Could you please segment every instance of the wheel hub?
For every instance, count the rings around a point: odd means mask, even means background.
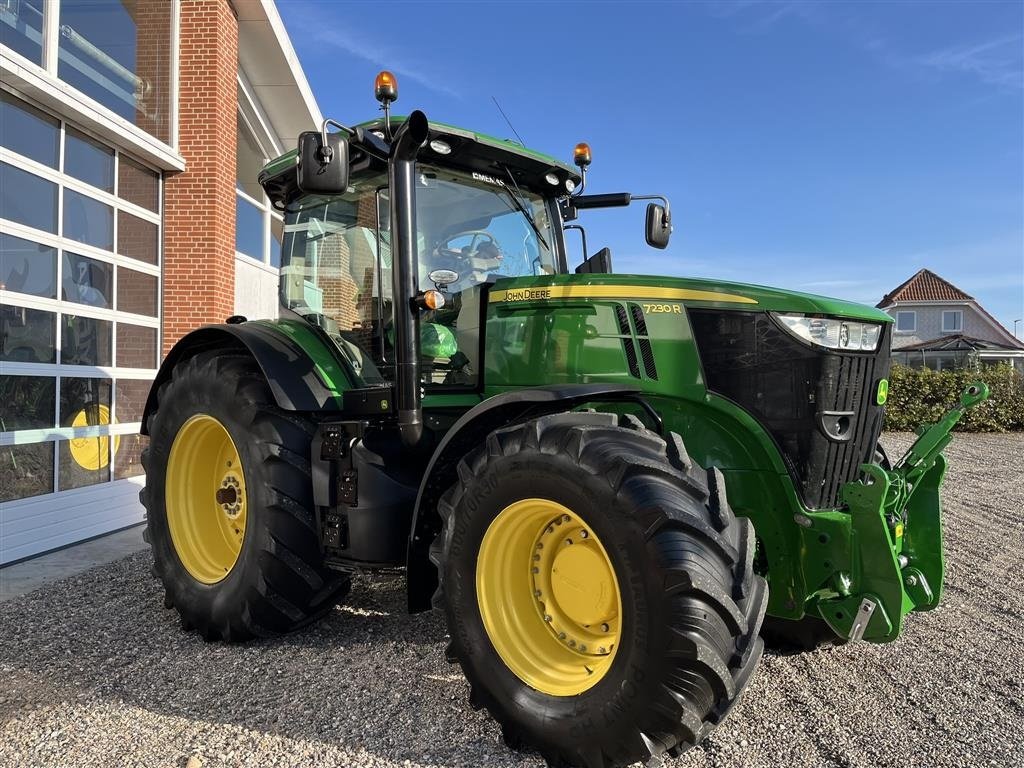
[[[238,560],[244,539],[247,519],[245,482],[239,453],[227,429],[218,419],[206,414],[198,414],[188,419],[179,429],[172,444],[165,479],[165,502],[168,525],[176,554],[183,567],[196,580],[206,584],[218,583],[228,575]]]
[[[622,607],[616,574],[604,546],[582,518],[561,504],[543,499],[526,499],[508,506],[493,520],[483,538],[477,560],[477,595],[484,626],[499,656],[518,677],[535,689],[555,696],[576,696],[596,684],[609,669],[619,642]]]

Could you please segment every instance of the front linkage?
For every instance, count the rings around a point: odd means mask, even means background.
[[[861,479],[844,485],[842,497],[848,508],[849,559],[842,570],[835,572],[826,588],[819,591],[817,607],[822,617],[840,637],[884,643],[898,638],[906,613],[934,609],[941,597],[944,569],[939,491],[948,465],[941,452],[952,439],[951,431],[966,411],[989,398],[989,386],[976,381],[963,392],[960,404],[950,410],[936,423],[919,429],[919,437],[902,458],[889,470],[875,464],[861,465]]]

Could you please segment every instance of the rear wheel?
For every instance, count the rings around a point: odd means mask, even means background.
[[[702,740],[724,716],[744,688],[763,650],[758,631],[768,594],[764,580],[753,573],[754,533],[750,521],[735,518],[727,505],[722,475],[700,469],[689,460],[677,435],[666,441],[628,417],[594,413],[569,413],[545,417],[491,433],[484,448],[459,463],[459,481],[438,503],[445,526],[431,550],[441,578],[435,604],[445,610],[451,637],[449,656],[460,663],[470,683],[472,704],[486,707],[501,724],[509,746],[539,750],[550,764],[608,768],[684,751]]]
[[[278,409],[255,362],[245,355],[220,351],[202,353],[179,364],[159,390],[157,408],[149,418],[150,445],[143,455],[148,484],[139,496],[147,510],[146,536],[154,554],[154,571],[166,589],[166,605],[177,609],[186,628],[194,628],[206,639],[240,640],[289,631],[314,620],[334,606],[349,588],[349,577],[324,568],[313,512],[309,454],[314,425],[307,417]]]

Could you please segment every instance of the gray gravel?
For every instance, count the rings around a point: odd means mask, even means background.
[[[539,758],[506,751],[494,722],[468,708],[463,677],[443,660],[444,628],[438,615],[406,616],[400,576],[359,577],[349,602],[320,625],[286,638],[240,646],[213,645],[180,631],[175,613],[162,609],[162,593],[149,575],[148,554],[140,554],[0,605],[0,766],[189,766],[480,766],[540,768]],[[902,639],[891,646],[858,645],[797,656],[766,657],[740,706],[702,747],[668,764],[672,768],[708,766],[1019,766],[1024,735],[1024,435],[960,435],[948,451],[952,465],[945,491],[949,585],[941,608],[912,618]],[[886,438],[894,452],[908,443],[909,435]]]

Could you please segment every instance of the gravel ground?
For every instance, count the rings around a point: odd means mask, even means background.
[[[393,575],[357,579],[350,601],[318,626],[282,639],[239,646],[211,645],[180,631],[175,612],[163,610],[161,591],[149,575],[146,552],[0,605],[0,766],[130,766],[190,768],[220,766],[479,766],[541,768],[537,756],[512,753],[502,745],[498,727],[484,714],[469,709],[465,681],[443,658],[444,628],[438,615],[406,616],[402,578]],[[766,656],[742,703],[704,745],[666,766],[1018,766],[1024,743],[1024,596],[1019,584],[1024,563],[1024,435],[960,435],[948,451],[952,466],[945,489],[948,574],[946,598],[939,610],[913,617],[901,641],[889,646],[858,645],[795,656]],[[909,435],[886,438],[894,454],[909,443]]]

